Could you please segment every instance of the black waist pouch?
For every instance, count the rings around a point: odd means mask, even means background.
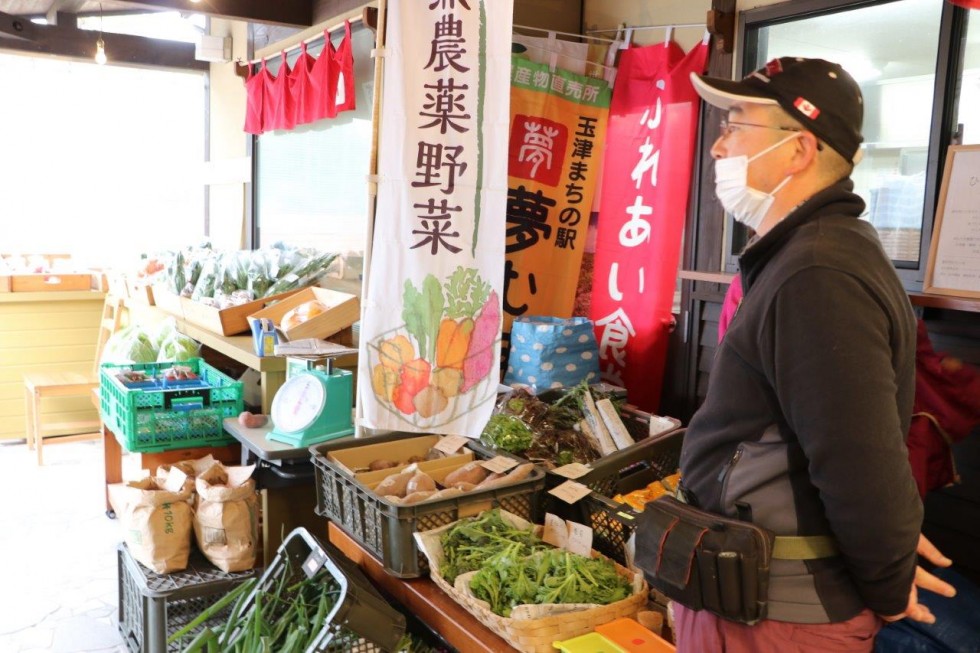
[[[646,504],[636,523],[635,563],[652,587],[672,599],[691,609],[709,611],[726,619],[752,624],[766,616],[769,570],[774,540],[773,532],[750,523],[721,516],[695,508],[670,497],[662,497]]]

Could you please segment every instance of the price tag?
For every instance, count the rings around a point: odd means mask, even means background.
[[[504,456],[497,456],[491,459],[483,461],[480,464],[486,469],[494,473],[502,474],[515,467],[519,463],[515,460]]]
[[[568,536],[567,549],[571,552],[587,557],[591,557],[593,535],[593,531],[590,527],[570,521],[567,522]]]
[[[553,473],[573,480],[577,479],[592,471],[590,466],[578,462],[574,462],[552,470]]]
[[[548,491],[550,494],[570,504],[575,503],[591,493],[591,489],[589,487],[572,480],[569,480]]]
[[[544,526],[544,531],[542,537],[543,541],[558,548],[567,548],[568,542],[568,529],[565,521],[556,515],[548,512],[545,517]]]
[[[451,455],[455,453],[465,445],[470,440],[467,437],[459,435],[450,435],[442,438],[434,446],[435,449],[447,455]]]
[[[184,483],[187,478],[187,474],[174,465],[170,469],[166,480],[164,484],[164,489],[170,492],[179,492],[182,488]]]

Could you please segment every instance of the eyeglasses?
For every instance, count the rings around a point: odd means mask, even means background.
[[[733,121],[723,119],[719,122],[720,130],[720,138],[726,137],[744,127],[753,127],[801,133],[805,130],[794,127],[765,125],[761,124]],[[823,145],[818,138],[817,143],[817,151],[823,151]]]
[[[742,127],[752,127],[770,129],[794,132],[802,132],[803,130],[795,127],[775,126],[752,123],[733,121],[722,119],[719,124],[722,136],[728,136]]]

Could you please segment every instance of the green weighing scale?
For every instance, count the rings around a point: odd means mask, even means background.
[[[355,432],[352,421],[353,391],[353,374],[348,370],[333,370],[332,359],[328,359],[326,369],[310,369],[290,375],[277,392],[272,402],[270,414],[274,427],[266,437],[271,440],[299,447],[307,447],[314,444],[351,435]]]

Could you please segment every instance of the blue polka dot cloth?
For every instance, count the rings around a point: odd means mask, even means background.
[[[599,382],[599,357],[593,322],[585,317],[560,318],[545,316],[527,316],[514,319],[511,332],[511,345],[504,383],[508,385],[525,385],[538,392],[554,388],[575,386],[584,380],[590,383]]]

